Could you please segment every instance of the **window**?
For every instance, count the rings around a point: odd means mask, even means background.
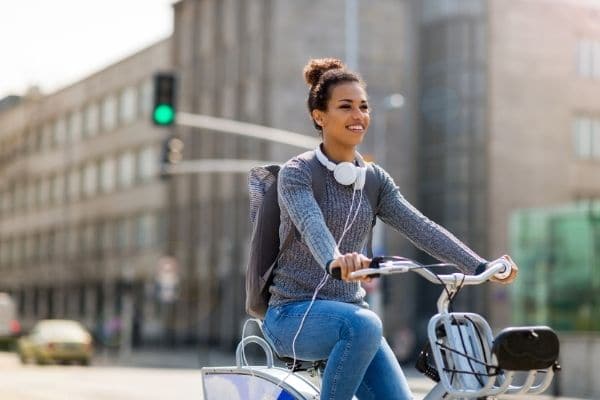
[[[76,257],[79,254],[78,235],[79,230],[75,227],[69,227],[65,232],[66,248],[67,254],[72,258]]]
[[[80,174],[79,169],[73,168],[68,175],[68,193],[70,201],[75,201],[79,199],[81,191],[81,178]]]
[[[121,251],[126,250],[129,246],[129,237],[128,230],[129,224],[127,219],[123,218],[117,221],[115,227],[115,237],[114,235],[115,243],[115,248]]]
[[[43,208],[47,207],[49,198],[49,181],[48,177],[44,177],[39,180],[38,193],[38,205],[41,207],[39,208]]]
[[[154,215],[147,213],[139,216],[136,220],[136,245],[140,248],[150,247],[155,240],[156,224],[156,219]]]
[[[158,170],[158,158],[156,150],[154,146],[147,146],[140,151],[138,160],[139,166],[139,172],[140,180],[143,182],[147,181],[153,178],[157,174]]]
[[[128,87],[121,93],[120,104],[120,118],[123,123],[129,123],[133,121],[137,116],[137,93],[135,87]]]
[[[82,124],[82,115],[80,111],[75,111],[70,114],[68,122],[68,135],[71,142],[77,142],[82,136],[83,127]]]
[[[112,95],[108,95],[102,102],[102,127],[103,131],[111,131],[116,127],[117,123],[117,105],[116,98]]]
[[[577,159],[591,159],[600,160],[600,118],[579,117],[575,119],[573,131],[574,143],[574,152]]]
[[[36,148],[36,130],[34,129],[30,129],[27,134],[26,137],[26,149],[27,154],[32,154],[37,151]]]
[[[67,124],[65,118],[61,117],[56,120],[54,124],[53,134],[53,139],[52,141],[54,146],[60,146],[66,143],[67,139]]]
[[[43,264],[47,262],[48,260],[48,236],[47,232],[43,232],[39,234],[38,239],[38,249],[39,263]]]
[[[100,179],[101,179],[100,183],[101,191],[107,193],[113,191],[115,187],[116,183],[116,164],[115,159],[111,157],[106,157],[101,163]]]
[[[34,263],[34,257],[35,237],[32,235],[28,235],[26,239],[26,243],[25,254],[26,263]]]
[[[592,155],[595,159],[600,160],[600,118],[593,120],[592,129]]]
[[[113,238],[112,231],[112,222],[110,221],[100,222],[99,229],[99,237],[98,239],[101,251],[105,253],[110,253],[113,247],[113,243],[112,242]]]
[[[583,39],[579,41],[577,48],[577,68],[578,74],[582,77],[600,79],[600,40],[591,40]]]
[[[32,209],[37,206],[36,205],[36,187],[34,181],[30,180],[27,184],[26,192],[26,207],[28,210]]]
[[[95,162],[90,162],[85,166],[83,173],[83,192],[86,197],[90,197],[96,194],[97,190],[97,166]]]
[[[24,191],[24,186],[18,182],[16,182],[14,188],[14,209],[15,211],[19,211],[23,209]]]
[[[54,176],[51,187],[52,187],[51,201],[55,204],[60,204],[63,202],[65,181],[64,177],[62,173],[58,173],[58,174]]]
[[[134,156],[132,152],[126,152],[121,154],[118,160],[118,181],[119,187],[124,188],[131,186],[133,184],[135,176],[135,160]]]
[[[55,182],[55,178],[54,176],[50,176],[46,179],[48,179],[48,204],[55,204],[55,200],[54,195],[55,193],[54,188]]]
[[[40,149],[42,152],[46,151],[51,147],[52,139],[52,125],[48,123],[43,126],[41,133],[41,140]]]
[[[84,131],[84,136],[91,137],[97,134],[99,127],[99,113],[98,106],[94,103],[87,105],[85,110]]]
[[[96,238],[96,227],[93,223],[89,223],[82,229],[82,246],[85,257],[94,257],[98,247],[98,244]]]
[[[140,111],[142,115],[148,115],[151,113],[153,100],[153,83],[151,79],[146,79],[141,85],[139,89],[140,100],[139,103],[140,107]]]

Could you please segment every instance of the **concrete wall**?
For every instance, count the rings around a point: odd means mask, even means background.
[[[591,399],[600,399],[600,370],[600,337],[598,334],[572,333],[570,334],[560,334],[560,341],[561,346],[559,362],[562,368],[557,377],[559,394],[578,398]]]

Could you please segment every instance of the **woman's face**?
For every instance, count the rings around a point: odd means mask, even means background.
[[[370,123],[370,113],[368,105],[366,92],[360,84],[356,82],[348,82],[337,85],[333,88],[330,98],[328,102],[326,111],[317,110],[313,110],[313,117],[323,129],[323,139],[326,144],[346,147],[355,146],[361,143]]]

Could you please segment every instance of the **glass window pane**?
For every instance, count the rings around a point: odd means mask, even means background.
[[[593,71],[593,77],[599,79],[600,79],[600,42],[596,41],[593,45],[592,65]]]
[[[127,87],[121,94],[120,109],[120,113],[121,119],[123,123],[129,123],[133,121],[137,116],[137,93],[134,87]]]
[[[85,112],[84,136],[90,137],[95,135],[98,133],[99,125],[99,110],[97,104],[93,103],[87,106]]]
[[[39,190],[38,195],[39,203],[38,203],[40,207],[46,207],[48,203],[49,197],[49,178],[47,177],[43,177],[39,182]]]
[[[96,194],[97,186],[97,167],[95,163],[90,163],[84,168],[83,187],[83,191],[86,196],[92,196]]]
[[[151,112],[153,100],[153,84],[151,79],[146,79],[140,87],[140,110],[141,114],[145,115],[149,115]]]
[[[67,124],[65,118],[62,117],[57,119],[54,125],[54,135],[53,144],[59,146],[65,143],[67,138]]]
[[[586,118],[577,118],[575,124],[574,141],[575,139],[575,155],[579,158],[589,158],[591,154],[591,121]]]
[[[158,169],[158,159],[157,152],[154,146],[148,146],[141,150],[139,154],[139,166],[140,178],[142,181],[146,181],[152,178],[157,175]]]
[[[119,158],[118,167],[118,180],[119,186],[125,188],[130,186],[133,184],[135,176],[135,160],[134,156],[132,152],[127,152],[122,154]]]
[[[117,123],[117,103],[115,97],[111,95],[105,98],[102,103],[102,127],[103,131],[111,131],[116,127]]]
[[[103,160],[101,165],[101,190],[104,192],[110,192],[115,189],[116,179],[116,163],[114,158],[110,157]]]
[[[54,177],[52,187],[53,192],[52,195],[52,201],[57,204],[61,204],[63,202],[64,194],[64,187],[65,183],[64,181],[64,177],[62,173],[59,173]]]
[[[42,129],[41,140],[41,151],[46,151],[51,147],[52,139],[52,125],[50,124],[45,124]]]
[[[68,135],[71,142],[75,142],[79,140],[82,136],[83,127],[82,124],[82,115],[80,111],[76,111],[71,113],[69,117],[68,130]]]
[[[592,42],[585,40],[580,40],[578,44],[578,63],[577,67],[579,75],[583,77],[590,77],[592,70]]]
[[[69,172],[68,181],[69,198],[71,201],[75,201],[79,199],[81,187],[80,183],[80,174],[79,169],[75,168]]]
[[[116,222],[115,238],[114,236],[115,242],[115,247],[120,250],[126,250],[129,246],[129,239],[128,228],[129,224],[127,219],[121,219]]]
[[[596,119],[593,121],[592,132],[592,157],[596,159],[600,159],[600,119]]]

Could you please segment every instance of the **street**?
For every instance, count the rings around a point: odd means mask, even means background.
[[[201,399],[201,377],[199,368],[193,367],[198,360],[197,356],[175,352],[168,355],[157,355],[138,353],[120,366],[109,365],[105,363],[115,361],[99,355],[91,367],[69,366],[51,366],[21,365],[14,353],[1,352],[0,357],[0,399],[7,400],[122,400]],[[411,370],[407,372],[410,388],[414,391],[416,400],[421,400],[432,385],[430,381]],[[509,396],[500,399],[529,400],[544,400],[559,399],[549,396]],[[229,361],[225,358],[213,355],[212,360],[215,365]],[[162,358],[163,366],[172,366],[178,368],[156,368]],[[576,400],[561,397],[560,400]],[[135,364],[143,366],[129,366]]]
[[[49,366],[21,365],[15,355],[10,353],[0,353],[0,398],[4,400],[63,400],[67,399],[82,400],[128,400],[144,399],[148,400],[169,399],[200,398],[200,374],[198,370],[184,369],[160,369],[94,366],[90,367],[70,366]]]

